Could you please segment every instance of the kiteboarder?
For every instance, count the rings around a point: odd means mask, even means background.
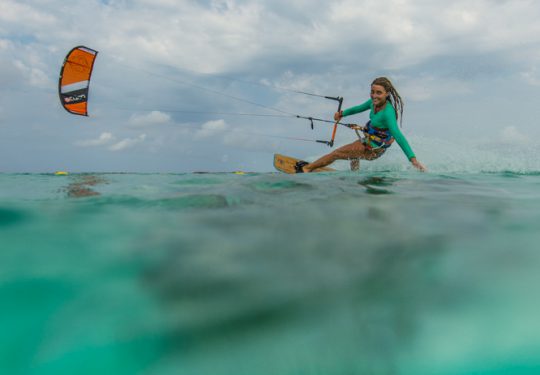
[[[371,87],[370,99],[364,103],[335,113],[334,120],[339,121],[344,117],[370,110],[370,121],[361,129],[364,133],[364,138],[341,147],[311,163],[303,161],[298,162],[296,166],[297,173],[308,172],[327,166],[337,160],[350,160],[352,169],[357,168],[358,159],[371,160],[377,159],[384,154],[386,150],[395,140],[399,145],[413,166],[421,171],[426,171],[425,166],[419,162],[406,139],[400,130],[397,123],[398,117],[401,125],[401,118],[403,114],[403,103],[399,94],[389,79],[385,77],[379,77],[372,82]]]

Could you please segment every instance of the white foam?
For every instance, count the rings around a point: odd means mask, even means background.
[[[465,139],[449,139],[445,140],[420,136],[412,136],[408,139],[419,161],[425,165],[431,173],[486,173],[509,172],[526,174],[531,173],[540,173],[540,143],[529,139],[523,142],[517,142],[515,137],[507,140],[499,138],[475,140]],[[394,144],[382,158],[372,161],[361,161],[361,171],[403,171],[412,168],[398,144]],[[345,161],[335,162],[335,167],[341,170],[348,170],[349,164]]]

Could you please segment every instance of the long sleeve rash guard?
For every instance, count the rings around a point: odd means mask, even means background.
[[[371,99],[362,104],[347,109],[343,111],[343,117],[344,117],[363,112],[369,109],[370,111],[369,118],[373,127],[383,129],[388,129],[390,133],[395,139],[409,160],[415,156],[408,142],[403,134],[400,130],[397,123],[395,109],[388,101],[384,108],[384,109],[376,113],[375,113],[373,104]]]

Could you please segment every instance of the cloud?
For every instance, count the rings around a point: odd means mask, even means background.
[[[170,123],[171,119],[171,116],[165,113],[158,111],[152,111],[146,114],[134,114],[130,117],[129,121],[129,125],[136,127],[141,127],[154,126],[166,124]]]
[[[121,151],[132,147],[145,141],[146,137],[146,134],[142,134],[135,138],[126,138],[119,141],[115,143],[116,137],[110,133],[106,132],[103,133],[96,139],[85,140],[76,142],[75,145],[82,147],[94,147],[105,146],[109,145],[108,149],[111,151]]]
[[[139,137],[135,138],[126,138],[112,145],[108,148],[111,151],[121,151],[126,149],[131,148],[145,141],[146,137],[146,134],[141,134]]]
[[[227,131],[229,127],[223,119],[215,120],[204,123],[201,127],[195,134],[195,139],[207,138],[223,134]]]
[[[520,73],[521,76],[524,81],[530,85],[535,86],[540,86],[540,77],[538,71],[538,69],[534,66],[528,70]]]
[[[44,11],[39,10],[35,5],[28,5],[10,0],[3,0],[0,3],[0,21],[3,23],[11,23],[19,25],[27,25],[33,27],[40,26],[42,27],[47,26],[52,26],[56,24],[56,17],[49,11],[45,9]]]
[[[20,68],[16,67],[13,61],[6,61],[7,59],[0,58],[0,81],[2,82],[2,86],[0,90],[3,88],[7,88],[12,89],[16,87],[19,88],[22,86],[21,82],[24,78],[23,73]]]
[[[85,140],[76,142],[75,145],[82,147],[91,147],[102,146],[110,143],[114,141],[115,137],[110,133],[106,132],[100,135],[99,138],[95,139]]]
[[[398,77],[401,85],[398,88],[402,94],[405,93],[408,100],[415,101],[426,101],[435,98],[470,94],[472,90],[469,82],[449,77],[442,78],[431,75],[416,75],[413,77],[406,76]]]
[[[278,138],[274,138],[273,135],[251,131],[248,129],[235,128],[225,134],[222,141],[224,145],[230,146],[235,149],[239,149],[263,152],[269,152],[271,153],[275,151],[279,144]]]
[[[514,126],[506,126],[500,133],[500,137],[501,141],[505,143],[518,144],[525,144],[531,142],[531,137],[521,132]]]
[[[50,87],[52,82],[51,81],[45,72],[38,68],[34,66],[29,66],[21,61],[14,61],[14,65],[23,75],[31,86],[42,87]]]
[[[12,44],[10,40],[0,38],[0,51],[2,50],[6,50],[12,47]]]
[[[157,4],[152,1],[137,1],[132,6],[126,7],[119,3],[109,6],[105,16],[96,21],[102,23],[104,31],[111,29],[105,25],[114,25],[114,31],[108,34],[102,33],[98,36],[107,49],[115,50],[130,60],[139,60],[143,56],[162,63],[205,73],[212,73],[227,70],[243,63],[258,53],[263,46],[253,42],[254,34],[261,35],[262,31],[258,27],[264,14],[264,7],[255,3],[238,4],[234,1],[228,1],[224,7],[216,7],[214,2],[208,6],[195,2],[176,2],[168,1]],[[160,18],[160,23],[154,20]],[[133,55],[137,59],[130,59]]]
[[[2,126],[1,139],[13,138],[15,130],[30,139],[37,136],[30,131],[35,121],[65,127],[74,122],[87,121],[106,129],[119,129],[119,123],[150,135],[151,140],[129,135],[85,140],[75,143],[81,147],[103,146],[120,151],[144,142],[146,149],[158,150],[173,144],[196,140],[203,152],[218,155],[231,154],[231,149],[259,147],[265,152],[274,147],[267,137],[257,136],[248,131],[318,138],[305,123],[295,119],[238,116],[217,120],[209,112],[276,114],[270,107],[290,113],[325,118],[331,117],[336,108],[336,102],[295,94],[275,87],[282,87],[325,95],[345,97],[345,107],[367,100],[371,80],[378,75],[390,76],[412,112],[406,113],[417,118],[418,129],[429,128],[443,135],[447,128],[430,126],[437,119],[453,117],[454,128],[490,130],[494,119],[506,123],[520,123],[519,131],[535,132],[530,110],[510,115],[507,107],[491,103],[502,103],[523,90],[524,107],[534,108],[534,101],[540,94],[540,22],[540,9],[534,1],[460,0],[449,2],[421,2],[409,0],[367,1],[339,0],[332,2],[320,0],[214,0],[196,1],[152,0],[112,1],[88,0],[66,8],[61,0],[35,1],[0,0],[0,94],[4,122],[18,126]],[[59,68],[68,50],[79,43],[99,50],[90,90],[91,117],[87,119],[70,117],[59,110],[57,88]],[[290,142],[298,155],[312,153],[309,143]],[[264,105],[266,109],[231,98],[239,97]],[[59,148],[51,142],[49,152],[53,154]],[[6,148],[16,150],[17,145],[6,144]],[[137,163],[118,158],[118,163]],[[190,126],[202,123],[202,127],[195,130]],[[69,127],[70,131],[79,132],[79,127]],[[447,107],[453,109],[447,114],[441,114]],[[178,109],[169,114],[164,108]]]

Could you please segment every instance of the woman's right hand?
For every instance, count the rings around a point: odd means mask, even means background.
[[[410,159],[410,161],[413,165],[416,168],[420,171],[422,172],[426,172],[427,170],[427,168],[414,157]]]
[[[335,113],[334,118],[334,119],[336,122],[341,120],[343,116],[343,114],[342,116],[343,111],[339,111]]]

